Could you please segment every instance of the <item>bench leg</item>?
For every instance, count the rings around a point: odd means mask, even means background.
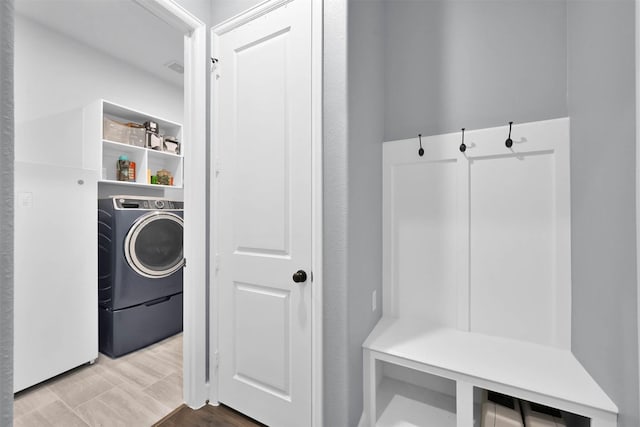
[[[468,427],[473,426],[473,385],[459,380],[456,383],[456,401],[457,423],[457,427]]]
[[[592,418],[591,420],[590,427],[617,427],[617,418],[614,414],[609,417],[603,418]]]
[[[376,370],[376,360],[368,349],[363,349],[363,394],[364,398],[363,405],[364,412],[363,423],[364,426],[374,427],[376,422],[376,389],[377,385]]]

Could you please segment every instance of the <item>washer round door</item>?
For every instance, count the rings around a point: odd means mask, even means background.
[[[184,266],[183,247],[183,219],[174,213],[158,211],[146,214],[139,218],[132,226],[126,236],[124,243],[124,251],[127,261],[132,269],[142,276],[150,278],[161,278],[169,276]]]

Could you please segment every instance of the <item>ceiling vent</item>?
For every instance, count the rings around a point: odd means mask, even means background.
[[[184,66],[180,62],[173,60],[165,64],[165,66],[175,72],[180,74],[184,74]]]

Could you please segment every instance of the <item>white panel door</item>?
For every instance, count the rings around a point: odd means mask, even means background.
[[[218,62],[216,73],[218,166],[217,177],[217,287],[219,294],[219,401],[269,425],[303,427],[311,424],[311,130],[311,1],[294,0],[221,34],[215,39]]]

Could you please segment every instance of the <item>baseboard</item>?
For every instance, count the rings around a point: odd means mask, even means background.
[[[366,426],[365,419],[365,415],[364,410],[363,412],[357,426],[360,427],[364,427]]]

